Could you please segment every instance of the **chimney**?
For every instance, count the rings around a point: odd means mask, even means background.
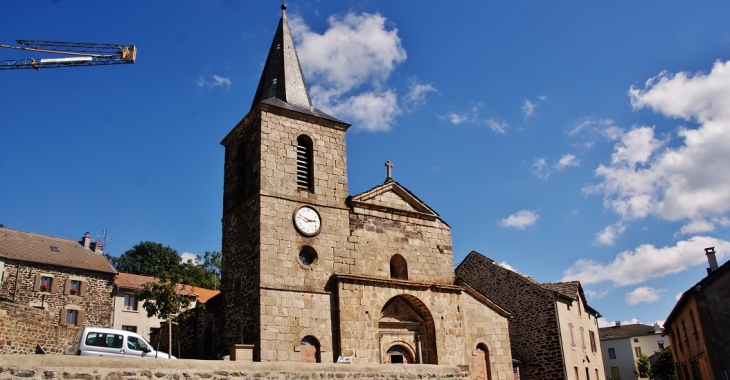
[[[654,322],[654,326],[653,324],[654,329],[654,333],[656,334],[660,334],[661,332],[661,326],[657,323],[659,322]]]
[[[98,240],[93,243],[91,243],[91,248],[95,254],[96,253],[102,254],[103,252],[103,244],[99,241]]]
[[[708,269],[708,274],[718,269],[718,265],[715,253],[715,251],[714,247],[707,247],[709,248],[705,248],[705,250],[708,262],[710,267]]]
[[[84,248],[89,249],[91,240],[89,232],[86,232],[84,236],[83,235],[82,240],[81,242]]]
[[[615,327],[621,327],[621,321],[615,321]]]

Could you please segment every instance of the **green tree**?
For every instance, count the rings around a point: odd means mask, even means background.
[[[187,295],[178,293],[178,282],[180,274],[175,272],[161,274],[157,282],[150,282],[144,285],[143,289],[134,292],[134,296],[139,300],[145,300],[143,307],[146,311],[148,317],[156,316],[161,319],[166,320],[168,325],[168,353],[172,356],[172,332],[171,327],[173,318],[186,310],[190,304],[190,299]]]
[[[648,358],[643,353],[638,359],[636,363],[637,365],[638,373],[638,377],[641,378],[648,378],[649,376],[650,366],[650,362]]]
[[[650,379],[672,380],[676,380],[677,377],[673,360],[671,352],[669,348],[664,348],[657,351],[657,360],[651,365],[650,374]]]
[[[178,275],[181,269],[180,257],[177,251],[168,246],[163,246],[162,244],[149,241],[141,242],[130,249],[117,258],[112,257],[110,260],[113,266],[120,272],[142,275],[152,276],[160,278],[174,276]]]
[[[221,252],[217,251],[206,251],[202,258],[198,254],[195,260],[191,260],[181,263],[181,282],[185,284],[211,289],[219,289],[218,278],[218,273],[220,272],[221,260]]]

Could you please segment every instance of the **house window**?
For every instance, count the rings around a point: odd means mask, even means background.
[[[73,280],[70,281],[69,290],[69,294],[74,295],[80,295],[81,287],[81,281]]]
[[[584,334],[584,326],[581,325],[580,328],[580,332],[582,344],[582,348],[585,352],[586,348],[586,344]]]
[[[634,342],[637,343],[640,341],[636,338],[634,338]]]
[[[39,291],[44,292],[49,292],[50,294],[52,287],[52,277],[42,276],[41,276],[39,288]]]
[[[70,325],[77,325],[78,319],[78,310],[66,310],[65,320],[65,324]]]
[[[134,296],[134,295],[128,293],[124,295],[124,310],[127,311],[136,311],[138,310],[138,306],[137,301]]]
[[[570,332],[571,346],[574,350],[576,346],[576,345],[574,337],[574,332],[573,325],[570,321],[568,324],[568,325]]]
[[[614,348],[608,348],[609,359],[616,359],[616,355],[615,350]]]
[[[634,346],[635,354],[637,358],[642,356],[642,352],[641,347],[635,347]]]
[[[137,331],[137,327],[135,326],[131,326],[123,325],[120,330],[132,332],[136,333]]]
[[[691,333],[695,336],[695,340],[699,340],[699,336],[695,319],[693,312],[694,311],[690,311],[689,314],[689,315],[692,325],[693,332]]]
[[[390,261],[390,277],[395,279],[408,280],[408,272],[407,263],[404,257],[398,254],[394,254]]]
[[[589,330],[589,338],[592,352],[595,353],[597,352],[597,347],[595,335],[595,332],[591,330]]]
[[[297,188],[312,191],[314,190],[313,185],[313,145],[312,141],[309,137],[302,135],[297,138]]]
[[[665,347],[663,340],[661,340],[657,342],[658,344],[659,349],[664,349]]]

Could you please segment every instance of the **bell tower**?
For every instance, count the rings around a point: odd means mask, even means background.
[[[225,149],[222,252],[223,256],[221,289],[223,298],[224,344],[254,344],[254,361],[298,361],[301,353],[291,348],[305,341],[303,337],[316,337],[317,350],[332,353],[332,330],[331,295],[325,288],[337,261],[344,260],[349,232],[349,217],[346,199],[348,195],[345,146],[345,133],[350,125],[313,108],[290,32],[285,12],[286,6],[282,5],[281,17],[249,112],[221,142]]]

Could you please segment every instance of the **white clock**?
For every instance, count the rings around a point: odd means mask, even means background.
[[[295,211],[293,217],[294,226],[301,234],[309,237],[317,235],[321,229],[321,220],[320,216],[316,210],[309,206],[302,206]]]

